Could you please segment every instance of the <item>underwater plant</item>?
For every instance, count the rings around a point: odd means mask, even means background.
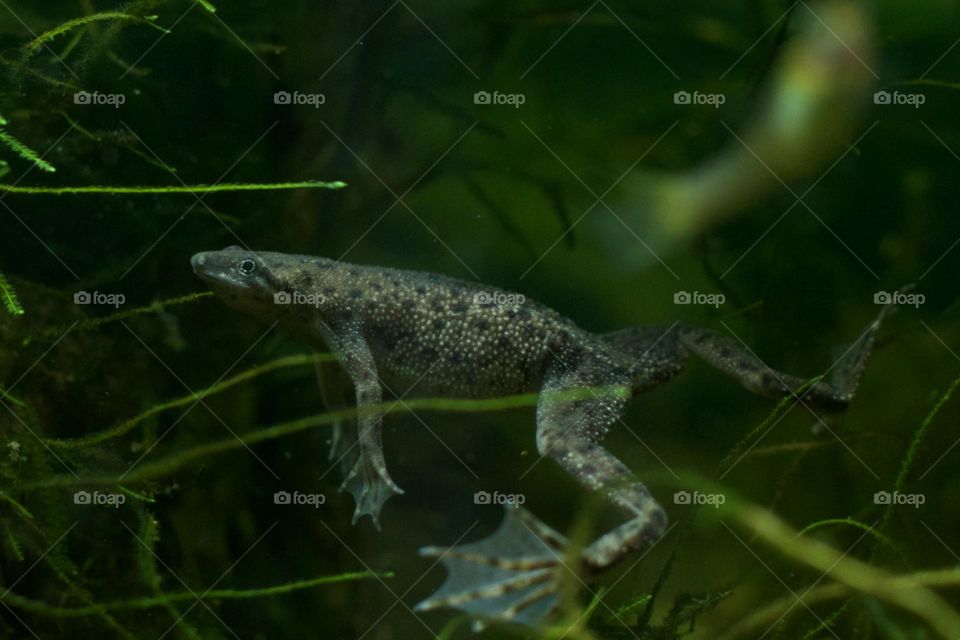
[[[960,624],[960,522],[956,400],[960,298],[956,290],[958,157],[956,3],[730,1],[706,4],[435,2],[340,3],[179,0],[0,2],[0,601],[0,638],[533,638],[661,640],[955,638]],[[478,636],[471,617],[452,610],[417,611],[416,603],[443,595],[444,562],[415,552],[438,541],[458,549],[490,537],[503,520],[503,501],[522,504],[576,553],[619,524],[607,504],[540,459],[534,432],[539,393],[446,396],[401,387],[359,408],[334,354],[226,309],[194,276],[190,256],[231,246],[436,274],[541,302],[593,334],[646,325],[703,324],[773,368],[804,374],[783,400],[756,399],[699,367],[633,402],[602,443],[645,482],[670,519],[658,541],[591,580],[577,570],[558,572],[555,614],[534,628],[488,622]],[[364,518],[353,524],[355,505],[330,445],[370,410],[383,413],[383,450],[402,494],[383,504],[379,532]],[[827,417],[803,394],[844,374],[843,340],[859,335],[883,307],[898,309],[883,325],[848,413]],[[611,390],[588,386],[558,400],[575,404]],[[473,373],[503,373],[502,358]]]

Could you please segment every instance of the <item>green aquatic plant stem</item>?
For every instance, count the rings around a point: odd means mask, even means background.
[[[798,397],[803,397],[804,393],[822,379],[822,375],[810,380],[790,395],[784,397],[778,402],[767,416],[736,443],[728,452],[718,465],[714,473],[715,478],[721,479],[744,457],[749,453],[770,429],[779,422],[792,407]],[[648,625],[652,619],[657,599],[667,583],[673,570],[682,543],[693,530],[701,510],[700,506],[694,506],[689,514],[678,528],[674,545],[668,557],[661,568],[650,594],[649,602],[639,619],[641,625]]]
[[[921,78],[919,79],[909,80],[898,82],[894,82],[884,86],[886,88],[897,86],[931,86],[954,90],[960,90],[960,82],[954,82],[931,79]]]
[[[844,586],[851,593],[877,598],[914,614],[944,639],[956,640],[955,630],[960,628],[960,614],[946,601],[929,587],[906,576],[898,576],[816,539],[800,533],[773,511],[743,499],[730,488],[716,481],[694,473],[684,472],[681,476],[679,486],[686,489],[721,494],[727,499],[715,509],[700,509],[698,513],[724,525],[728,532],[733,533],[735,526],[750,534],[750,539],[766,544],[785,558],[813,570],[821,582],[829,579]],[[647,477],[651,484],[663,483],[677,486],[677,477],[665,472],[654,472]],[[729,640],[729,634],[724,634],[724,640]]]
[[[102,317],[88,320],[69,325],[48,327],[38,335],[27,339],[28,343],[33,337],[44,339],[54,339],[60,337],[69,330],[91,330],[112,323],[121,321],[128,318],[140,315],[155,313],[167,307],[192,302],[198,299],[213,296],[212,292],[204,291],[157,301],[145,306],[119,312]]]
[[[183,611],[168,599],[163,589],[163,579],[160,574],[158,565],[163,564],[159,561],[156,548],[160,540],[160,526],[158,521],[149,513],[144,510],[137,510],[140,521],[138,531],[135,535],[140,543],[136,546],[135,561],[136,566],[139,571],[142,585],[146,587],[147,591],[140,594],[138,598],[155,597],[162,600],[158,607],[167,613],[170,618],[173,627],[177,628],[182,636],[190,640],[202,640],[201,634],[190,624],[186,622],[185,617],[190,610]],[[198,603],[194,602],[191,608]]]
[[[829,526],[848,526],[856,528],[875,538],[876,540],[896,549],[896,545],[888,538],[881,533],[875,528],[850,518],[838,518],[834,519],[826,519],[811,523],[799,531],[798,535],[805,535],[814,530]]]
[[[171,186],[112,186],[100,185],[69,187],[40,187],[0,184],[0,193],[35,195],[80,195],[84,194],[135,195],[191,194],[197,196],[211,193],[305,189],[338,189],[348,186],[344,181],[325,182],[321,181],[300,181],[298,182],[261,183],[226,183]],[[3,133],[0,129],[0,140],[3,140]]]
[[[732,500],[729,509],[738,522],[786,557],[815,569],[855,592],[872,596],[909,611],[923,620],[945,640],[954,640],[960,625],[960,614],[932,590],[914,580],[902,579],[898,584],[896,576],[837,550],[830,546],[813,538],[802,536],[775,514],[763,508]]]
[[[56,38],[74,29],[85,26],[91,23],[101,21],[136,21],[153,27],[168,35],[170,31],[154,23],[158,16],[139,16],[121,12],[112,12],[108,11],[85,16],[68,21],[39,35],[24,47],[28,57],[33,54],[42,46],[47,44]]]
[[[0,128],[0,142],[9,148],[21,158],[31,163],[43,171],[50,173],[56,172],[56,168],[51,164],[41,158],[39,154],[27,146],[18,139],[4,129]]]
[[[139,598],[94,604],[82,607],[62,607],[31,599],[9,592],[0,597],[0,601],[10,606],[40,614],[58,617],[83,617],[101,614],[106,611],[148,609],[162,606],[166,603],[179,601],[232,599],[236,600],[260,598],[280,595],[321,585],[375,578],[380,580],[394,577],[393,572],[381,572],[363,571],[361,572],[350,572],[332,576],[325,576],[268,587],[243,590],[215,590],[204,592],[199,598],[194,591],[170,593],[160,596]]]
[[[315,428],[357,418],[361,412],[357,407],[344,409],[313,415],[250,432],[241,436],[216,441],[170,455],[154,462],[141,464],[122,477],[108,476],[89,476],[78,478],[71,475],[56,476],[23,485],[23,490],[57,486],[130,484],[167,476],[199,459]],[[456,413],[482,413],[536,406],[540,393],[531,393],[487,399],[421,398],[373,404],[364,408],[364,412],[371,411],[385,414],[396,413],[410,413],[418,411],[438,411]],[[555,394],[565,401],[575,401],[579,399],[594,398],[603,393],[630,394],[629,388],[609,387],[579,389]]]
[[[0,500],[9,503],[19,515],[26,520],[31,521],[34,519],[33,514],[26,508],[4,491],[0,491]]]
[[[17,561],[22,562],[26,559],[21,545],[13,534],[9,527],[4,525],[0,525],[3,529],[7,542]]]
[[[925,417],[915,432],[894,482],[893,492],[902,492],[918,454],[921,444],[933,421],[942,408],[951,397],[960,383],[960,377],[953,380]],[[877,529],[882,532],[886,530],[893,515],[894,505],[888,504],[883,513]],[[872,558],[876,556],[879,547],[875,547]]]
[[[717,478],[723,478],[731,468],[751,450],[760,440],[782,417],[796,402],[801,401],[808,390],[821,381],[822,375],[810,380],[790,394],[783,397],[763,421],[758,424],[735,445],[727,454],[720,463],[715,473]]]
[[[15,291],[4,275],[0,272],[0,298],[5,309],[12,315],[23,315],[25,311],[19,301]]]
[[[787,617],[790,613],[805,611],[820,603],[848,597],[856,593],[849,585],[838,583],[818,586],[816,582],[811,587],[794,589],[794,593],[759,608],[729,627],[719,640],[736,640],[740,638],[754,637]],[[960,587],[960,566],[944,569],[922,571],[893,577],[891,587],[896,590],[907,590],[919,585],[930,588],[939,587]]]
[[[71,562],[69,568],[65,567],[51,558],[51,553],[43,557],[47,566],[64,585],[70,596],[77,598],[88,606],[97,607],[94,599],[89,591],[76,583],[74,576],[69,573],[73,567]],[[108,611],[99,608],[91,615],[96,615],[109,627],[115,631],[118,635],[126,640],[137,640],[137,636],[132,633],[117,621]]]
[[[83,437],[71,439],[46,439],[44,444],[57,448],[78,448],[98,443],[121,436],[134,429],[149,417],[170,409],[195,403],[209,396],[226,390],[238,384],[281,368],[306,365],[327,361],[334,361],[335,357],[330,354],[298,354],[277,359],[248,370],[196,393],[187,395],[154,405],[140,414],[124,421],[112,428]]]

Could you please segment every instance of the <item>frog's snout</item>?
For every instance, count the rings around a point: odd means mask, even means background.
[[[193,255],[191,259],[191,263],[193,270],[196,274],[200,273],[206,259],[206,254],[202,252]]]

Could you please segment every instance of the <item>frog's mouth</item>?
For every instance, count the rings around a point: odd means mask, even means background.
[[[223,264],[223,260],[218,260],[217,252],[200,252],[191,257],[191,263],[194,273],[202,280],[216,290],[225,290],[232,291],[245,290],[249,288],[248,283],[236,275],[231,267],[233,263]]]

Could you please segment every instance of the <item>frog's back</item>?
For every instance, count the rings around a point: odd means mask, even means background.
[[[352,266],[348,277],[352,285],[345,302],[362,318],[363,332],[380,369],[379,373],[395,393],[403,395],[412,385],[423,391],[467,397],[481,397],[538,390],[550,357],[572,342],[582,342],[587,334],[552,309],[512,292],[433,273],[369,267]]]

